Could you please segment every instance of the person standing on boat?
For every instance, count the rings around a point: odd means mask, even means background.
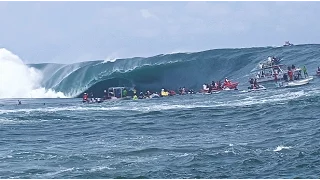
[[[92,91],[90,94],[91,100],[90,98],[91,102],[94,102],[94,96]]]
[[[183,95],[186,94],[186,90],[184,86],[182,89],[182,93]],[[207,83],[207,88],[209,86]]]
[[[104,90],[104,99],[105,101],[108,97],[108,95],[107,90]]]
[[[280,59],[276,57],[274,57],[274,64],[277,65],[280,63]]]
[[[219,89],[219,87],[218,82],[215,82],[214,87],[215,89]]]
[[[293,81],[293,73],[291,69],[289,71],[288,69],[288,74],[290,81]]]
[[[133,100],[138,100],[138,96],[135,94],[134,93]]]
[[[122,93],[123,97],[126,97],[127,96],[127,92],[126,88],[124,88]]]
[[[260,74],[259,72],[256,76],[256,78],[260,78]]]
[[[297,79],[300,80],[302,76],[301,74],[301,70],[299,70],[297,75]]]
[[[288,68],[288,72],[289,80],[292,81],[293,81],[293,70],[292,72],[290,65]]]
[[[139,99],[143,99],[144,97],[144,95],[142,91],[141,91],[139,95]]]
[[[226,76],[224,83],[224,85],[222,86],[227,87],[231,85],[230,79],[229,81],[227,78]]]
[[[214,86],[215,86],[216,82],[215,84],[215,81],[212,81],[211,85]]]
[[[269,56],[268,59],[267,64],[268,66],[272,66],[272,57]]]
[[[151,93],[148,89],[146,92],[146,97],[150,98]]]
[[[274,70],[274,74],[275,82],[279,81],[278,80],[278,71],[276,70]]]
[[[83,102],[87,102],[88,100],[88,94],[86,93],[84,93],[83,98]]]
[[[250,78],[249,81],[250,84],[253,84],[254,83],[254,79],[252,78]]]
[[[205,82],[203,85],[203,91],[208,91],[207,84]],[[179,90],[181,95],[182,93],[182,87],[180,92],[180,88]]]
[[[305,66],[305,64],[302,69],[304,73],[305,78],[309,77],[308,76],[307,70]]]
[[[258,89],[259,87],[258,82],[257,84],[257,79],[255,77],[253,84],[255,89]]]
[[[251,77],[249,81],[250,85],[250,88],[253,89],[254,89],[254,79],[252,78]]]
[[[214,85],[210,84],[209,85],[208,93],[211,93],[213,88],[213,86]]]
[[[286,72],[283,76],[284,81],[287,82],[288,82],[288,76]]]

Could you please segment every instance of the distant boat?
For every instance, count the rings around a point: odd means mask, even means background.
[[[127,89],[131,89],[127,87],[111,87],[109,88],[108,89],[108,98],[106,99],[132,99],[132,97],[128,96],[125,94],[123,94],[124,90]]]
[[[293,46],[293,44],[288,41],[287,40],[283,46]]]

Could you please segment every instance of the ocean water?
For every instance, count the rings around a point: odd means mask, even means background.
[[[276,89],[273,83],[266,85],[267,90],[258,92],[246,92],[248,85],[248,78],[252,76],[258,64],[269,56],[281,57],[283,65],[307,66],[309,75],[313,75],[320,64],[320,45],[311,44],[286,47],[269,47],[209,50],[200,52],[187,53],[163,54],[151,57],[139,57],[123,59],[90,61],[72,64],[62,64],[46,63],[25,65],[19,57],[4,48],[0,50],[0,178],[315,178],[320,179],[320,78],[316,77],[307,85],[294,88]],[[226,91],[209,95],[200,94],[177,96],[156,99],[109,101],[98,104],[83,104],[80,98],[83,92],[93,93],[96,97],[101,97],[105,89],[112,86],[123,86],[134,87],[139,91],[158,91],[162,88],[175,90],[184,86],[189,89],[199,90],[203,83],[220,80],[226,77],[240,83],[237,91]],[[18,98],[22,101],[22,105],[17,105]]]
[[[320,178],[320,80],[316,77],[310,84],[302,87],[278,89],[272,88],[259,92],[247,92],[242,89],[238,91],[227,91],[209,95],[196,94],[154,99],[109,101],[97,104],[83,104],[80,98],[52,99],[20,99],[23,105],[17,105],[17,99],[0,99],[0,178]]]

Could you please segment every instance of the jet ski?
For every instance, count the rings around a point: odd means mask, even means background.
[[[266,90],[266,88],[264,86],[260,85],[258,85],[258,88],[254,87],[255,88],[249,87],[247,88],[249,89],[248,92],[257,91]]]
[[[148,97],[151,98],[159,98],[160,97],[159,94],[155,93],[152,94]]]
[[[101,98],[92,98],[89,100],[82,100],[83,103],[102,103],[104,100]]]
[[[223,85],[223,90],[237,90],[237,87],[239,83],[237,82],[230,82],[226,84],[225,82]]]

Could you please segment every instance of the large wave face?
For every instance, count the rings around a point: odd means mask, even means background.
[[[50,89],[63,92],[66,96],[75,97],[80,95],[84,92],[92,92],[97,96],[102,96],[103,90],[109,87],[120,86],[125,86],[134,87],[139,90],[146,91],[144,90],[158,91],[162,88],[177,90],[180,87],[192,88],[196,90],[200,89],[202,84],[210,82],[213,80],[221,80],[226,77],[232,80],[240,82],[239,88],[248,86],[248,77],[250,73],[256,66],[260,62],[267,59],[268,56],[276,56],[282,58],[284,64],[300,66],[306,65],[310,73],[314,71],[319,64],[317,61],[320,56],[319,49],[320,45],[297,45],[289,47],[270,47],[252,48],[224,49],[210,50],[201,52],[189,53],[180,53],[163,55],[163,54],[152,57],[144,58],[139,57],[126,59],[118,59],[112,62],[103,60],[78,63],[66,65],[62,64],[32,64],[28,66],[39,69],[44,75],[41,82],[41,86]]]
[[[59,92],[57,94],[54,90],[45,88],[40,85],[43,77],[41,71],[35,68],[29,67],[23,63],[23,62],[20,58],[9,51],[5,49],[1,48],[0,51],[0,98],[50,98],[65,97],[63,93]]]

